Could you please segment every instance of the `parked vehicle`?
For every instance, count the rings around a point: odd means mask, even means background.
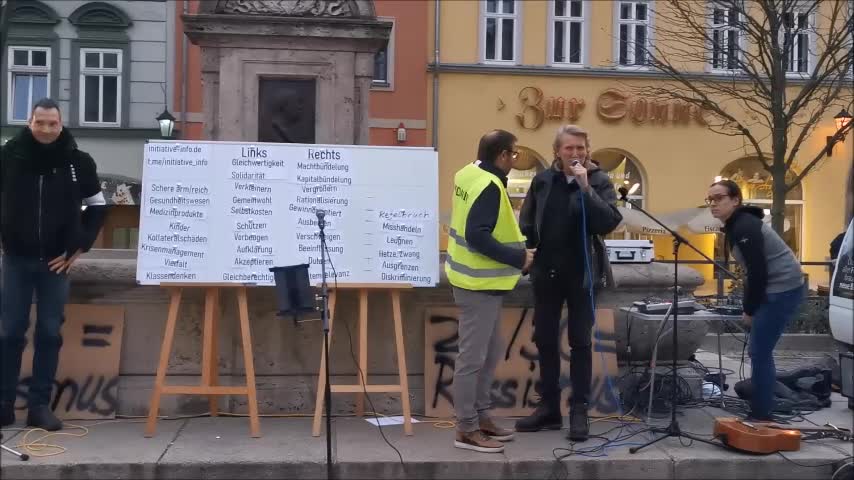
[[[854,409],[854,251],[854,219],[849,224],[843,239],[831,281],[829,304],[829,319],[831,334],[836,341],[840,342],[847,351],[840,354],[840,363],[843,393],[849,400],[849,408]]]

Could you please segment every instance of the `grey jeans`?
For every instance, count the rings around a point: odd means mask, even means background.
[[[455,301],[460,310],[460,316],[458,326],[458,343],[459,353],[456,360],[453,384],[454,405],[458,432],[469,432],[478,430],[480,418],[488,418],[491,407],[490,392],[496,367],[501,357],[503,345],[499,327],[504,296],[492,295],[475,291],[453,288]]]

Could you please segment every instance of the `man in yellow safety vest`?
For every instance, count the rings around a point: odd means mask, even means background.
[[[495,370],[503,350],[500,329],[500,319],[504,295],[514,289],[520,277],[531,266],[534,250],[525,250],[525,239],[520,230],[506,190],[507,177],[518,155],[515,135],[502,130],[493,130],[480,139],[477,161],[462,168],[455,174],[452,209],[445,270],[460,311],[458,330],[459,353],[455,365],[453,385],[454,405],[457,422],[455,447],[488,453],[503,452],[503,442],[513,439],[513,431],[499,427],[490,417],[490,391]]]

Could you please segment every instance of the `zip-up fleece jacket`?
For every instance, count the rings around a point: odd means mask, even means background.
[[[736,209],[725,223],[724,229],[726,246],[732,252],[735,259],[746,271],[746,276],[744,297],[742,301],[744,313],[752,317],[763,303],[767,303],[767,293],[781,293],[800,287],[805,283],[800,264],[792,251],[770,226],[762,221],[764,213],[761,208],[753,206],[743,206]]]
[[[91,248],[104,222],[106,211],[95,162],[89,154],[78,149],[76,142],[70,133],[64,129],[52,145],[43,145],[36,141],[27,127],[0,148],[0,236],[4,253],[9,255],[50,260],[64,254],[69,257],[79,249],[85,252]],[[80,209],[85,202],[88,206],[84,212]]]

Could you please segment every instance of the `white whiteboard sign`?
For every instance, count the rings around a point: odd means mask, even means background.
[[[339,283],[409,283],[415,286],[435,286],[439,280],[438,211],[438,157],[432,148],[152,140],[145,145],[140,230],[138,246],[137,281],[142,284],[179,283],[232,283],[274,285],[272,267],[309,263],[311,284],[321,283],[321,252],[316,210],[325,210],[327,254],[327,282],[334,286],[333,267]]]

